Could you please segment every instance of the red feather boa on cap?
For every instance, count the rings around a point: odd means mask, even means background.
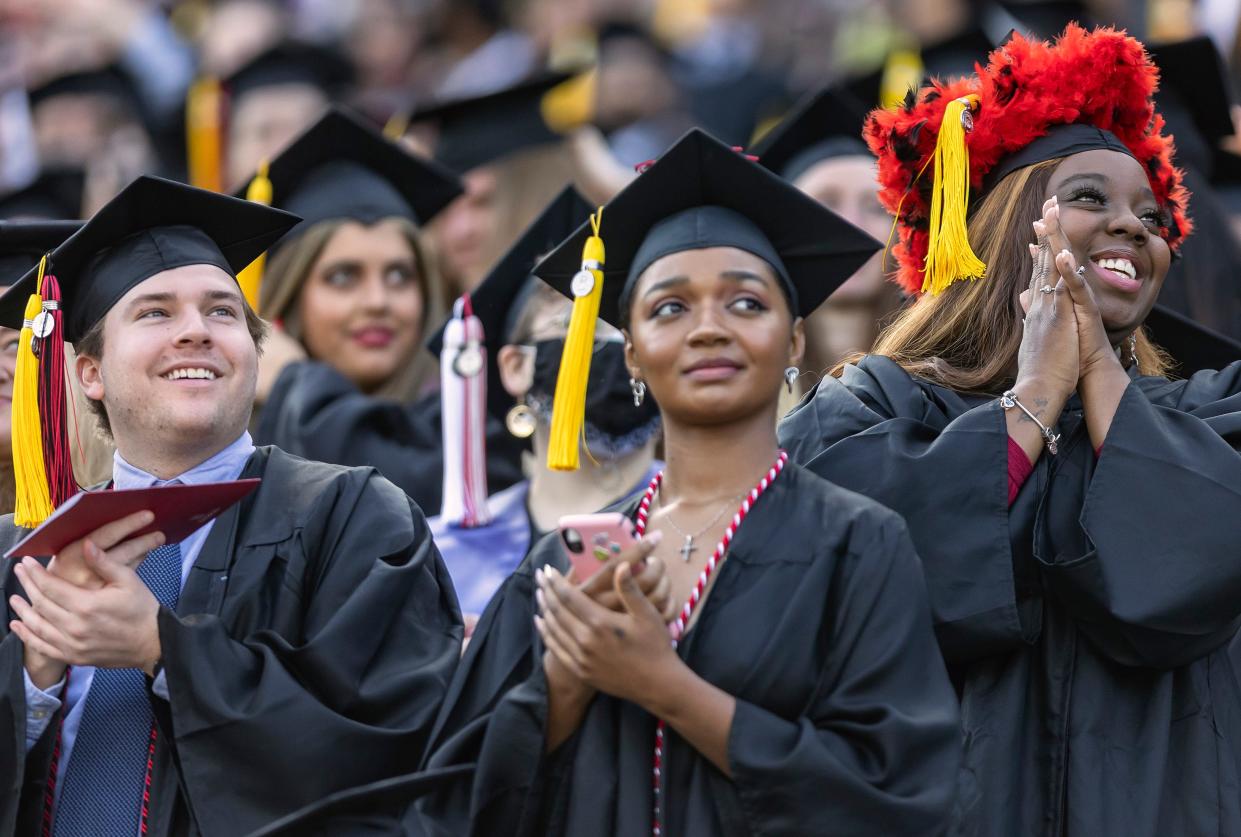
[[[1113,28],[1100,28],[1090,33],[1072,23],[1054,43],[1028,39],[1018,34],[990,55],[987,66],[975,65],[977,77],[934,82],[900,108],[871,112],[863,136],[877,158],[881,203],[898,218],[898,242],[892,247],[899,266],[895,280],[909,293],[918,294],[922,286],[933,173],[927,163],[932,157],[945,108],[954,99],[973,93],[981,96],[972,131],[966,137],[970,163],[971,197],[981,188],[985,175],[1001,160],[1061,124],[1084,123],[1113,132],[1144,166],[1158,203],[1167,210],[1172,224],[1162,232],[1174,252],[1193,226],[1187,214],[1189,194],[1182,184],[1182,173],[1172,165],[1173,137],[1163,135],[1164,119],[1154,111],[1152,98],[1158,83],[1158,70],[1139,41]]]

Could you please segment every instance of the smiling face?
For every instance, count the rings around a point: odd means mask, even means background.
[[[303,341],[310,356],[329,363],[365,392],[373,392],[389,380],[412,359],[421,340],[425,299],[419,280],[419,264],[410,242],[396,221],[382,221],[369,227],[352,221],[344,224],[333,234],[314,263],[298,301]]]
[[[1157,204],[1142,166],[1133,158],[1117,151],[1093,150],[1069,156],[1059,164],[1050,179],[1045,197],[1057,196],[1060,208],[1060,224],[1079,265],[1087,265],[1085,279],[1095,296],[1105,328],[1115,344],[1125,338],[1143,322],[1156,301],[1170,264],[1170,248],[1159,232],[1166,223],[1162,209]]]
[[[235,440],[246,428],[254,398],[257,370],[257,347],[247,325],[243,299],[235,279],[216,266],[192,265],[161,272],[130,289],[106,314],[102,328],[102,357],[79,354],[75,366],[86,397],[103,402],[117,447],[130,462],[158,459],[160,450],[203,450],[205,458]]]
[[[673,253],[654,262],[640,276],[631,296],[626,344],[627,364],[632,375],[646,382],[665,417],[692,426],[720,425],[746,419],[762,411],[775,411],[785,367],[799,364],[805,343],[801,320],[795,320],[771,267],[762,259],[736,248],[716,247]]]

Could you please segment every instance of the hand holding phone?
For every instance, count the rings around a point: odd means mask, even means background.
[[[560,518],[558,527],[561,542],[579,584],[593,577],[608,561],[637,544],[638,540],[632,522],[621,513],[601,513],[584,515],[571,515]]]

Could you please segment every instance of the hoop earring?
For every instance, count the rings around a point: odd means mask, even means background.
[[[785,383],[789,393],[792,394],[794,384],[800,376],[800,370],[795,366],[790,366],[785,369],[784,374]]]
[[[533,411],[523,400],[510,409],[506,415],[505,420],[505,427],[511,435],[520,439],[526,439],[532,436],[537,428],[537,419]]]
[[[644,401],[646,392],[646,384],[642,381],[631,376],[629,382],[633,398],[633,403],[635,407],[640,407]]]

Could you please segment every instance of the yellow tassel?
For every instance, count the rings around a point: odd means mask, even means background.
[[[398,142],[403,138],[409,127],[411,113],[403,111],[398,111],[392,115],[385,124],[382,132],[384,137],[394,142]]]
[[[261,284],[265,267],[265,254],[260,254],[252,263],[242,270],[238,276],[238,281],[245,298],[253,310],[259,310]],[[259,165],[258,171],[247,188],[246,199],[267,206],[271,205],[273,198],[273,187],[268,175],[268,162],[264,159]]]
[[[902,105],[909,91],[918,89],[925,75],[922,61],[918,51],[909,49],[894,49],[889,55],[885,63],[881,77],[879,106],[887,110]]]
[[[45,255],[40,264],[36,292],[29,297],[25,311],[25,320],[19,339],[11,413],[11,435],[16,495],[14,523],[18,526],[32,528],[41,524],[53,512],[44,463],[38,393],[39,373],[39,361],[32,348],[33,338],[32,322],[42,311],[42,282],[47,259]]]
[[[545,124],[553,131],[559,134],[566,134],[590,121],[594,116],[597,81],[594,69],[567,79],[547,92],[540,101],[540,113]]]
[[[599,234],[602,215],[602,207],[590,218],[593,232],[584,245],[581,269],[572,281],[574,301],[554,395],[547,467],[552,470],[573,471],[579,467],[579,441],[583,432],[585,404],[596,325],[603,288],[604,243]]]
[[[938,294],[957,280],[983,278],[987,267],[973,252],[969,243],[966,223],[969,194],[969,154],[965,139],[972,126],[972,110],[977,107],[978,96],[972,95],[951,101],[945,110],[933,158],[934,174],[928,248],[924,269],[923,291]]]
[[[186,113],[187,165],[190,185],[218,192],[223,191],[222,138],[222,95],[220,83],[212,78],[202,78],[192,83],[187,96]]]

